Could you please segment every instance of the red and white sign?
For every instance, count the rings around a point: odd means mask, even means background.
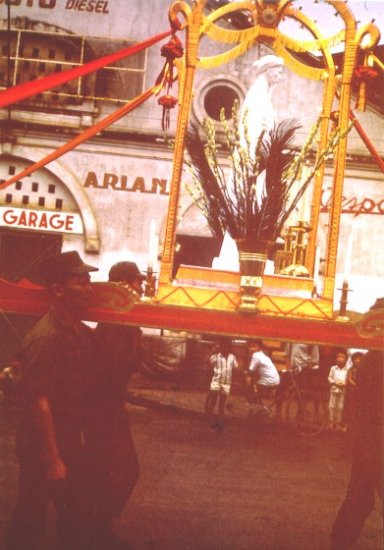
[[[37,231],[80,234],[83,234],[83,226],[81,216],[77,213],[62,212],[41,210],[35,210],[0,206],[0,226],[4,227],[24,229]]]

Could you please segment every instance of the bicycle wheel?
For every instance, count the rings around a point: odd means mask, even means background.
[[[289,403],[289,417],[299,434],[307,436],[313,436],[318,434],[325,429],[328,417],[328,411],[326,405],[322,400],[308,396],[303,395],[300,399],[297,396],[292,398]]]

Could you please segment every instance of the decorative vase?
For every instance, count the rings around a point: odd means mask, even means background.
[[[239,253],[240,267],[240,281],[241,297],[239,307],[240,311],[249,312],[257,312],[257,297],[261,290],[263,282],[262,277],[264,271],[267,258],[268,246],[268,242],[264,241],[258,241],[248,238],[242,238],[236,240]]]

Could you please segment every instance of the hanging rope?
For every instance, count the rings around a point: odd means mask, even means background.
[[[183,47],[181,42],[174,31],[170,40],[170,41],[161,48],[161,56],[166,58],[165,64],[157,80],[157,82],[163,79],[166,90],[166,94],[158,98],[158,104],[162,106],[163,110],[162,119],[162,126],[163,132],[170,128],[170,110],[175,107],[178,101],[171,93],[172,84],[177,79],[174,75],[174,60],[183,56]]]
[[[14,183],[22,178],[27,176],[51,162],[98,133],[124,116],[146,101],[150,97],[158,93],[162,86],[162,82],[150,88],[130,102],[96,124],[89,128],[42,159],[25,169],[8,180],[0,184],[0,190],[5,188]]]
[[[41,92],[43,92],[74,79],[88,74],[136,53],[156,43],[174,33],[174,28],[152,37],[144,41],[97,59],[78,67],[50,75],[36,80],[23,83],[10,88],[0,93],[0,107],[4,107],[27,98]]]

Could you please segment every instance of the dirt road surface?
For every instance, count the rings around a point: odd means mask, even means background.
[[[219,434],[200,420],[183,416],[158,414],[147,411],[136,413],[134,429],[142,470],[141,478],[123,515],[120,532],[131,541],[133,548],[141,549],[184,550],[250,549],[271,550],[326,550],[329,546],[329,534],[336,512],[344,494],[349,471],[349,445],[344,438],[330,438],[328,434],[315,438],[303,438],[283,428],[268,424],[260,426],[229,420],[223,433]],[[361,550],[378,550],[382,548],[382,528],[379,502],[377,508],[367,522],[357,548]]]
[[[299,436],[286,427],[268,423],[261,425],[249,424],[243,420],[228,418],[224,431],[220,433],[208,426],[201,415],[130,405],[133,429],[141,466],[141,476],[132,496],[116,526],[119,535],[127,539],[134,550],[326,550],[329,546],[329,533],[336,513],[344,494],[349,473],[350,445],[344,434],[335,435],[323,434],[314,438]],[[12,420],[2,414],[0,439],[1,447],[0,508],[1,536],[15,500],[17,467],[12,452]],[[378,502],[375,511],[367,520],[356,550],[382,550],[382,521]]]

